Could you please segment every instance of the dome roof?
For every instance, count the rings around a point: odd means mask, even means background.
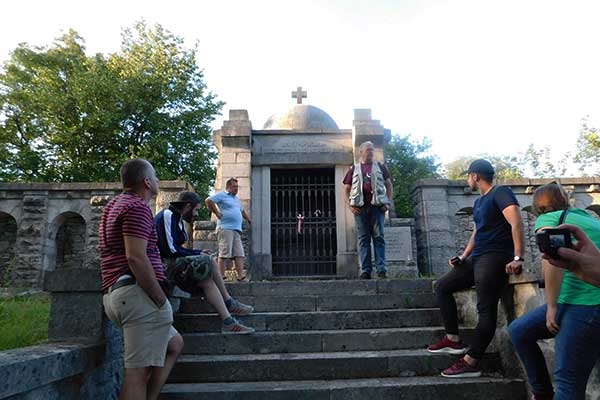
[[[272,115],[265,123],[263,129],[268,130],[286,130],[309,131],[338,131],[339,129],[334,120],[324,111],[312,105],[298,104],[286,112]]]

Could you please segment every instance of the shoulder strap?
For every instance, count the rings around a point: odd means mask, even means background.
[[[561,214],[559,220],[558,225],[562,225],[563,224],[565,220],[569,210],[567,209],[565,209]]]

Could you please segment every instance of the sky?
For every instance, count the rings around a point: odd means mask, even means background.
[[[394,134],[411,135],[416,141],[426,137],[432,142],[431,152],[444,164],[458,157],[482,153],[513,156],[522,154],[530,143],[540,146],[550,146],[556,157],[573,148],[584,116],[588,116],[592,125],[600,126],[600,54],[598,50],[600,7],[599,1],[507,0],[448,0],[260,1],[201,1],[71,1],[63,0],[43,1],[22,0],[4,3],[0,17],[0,62],[6,61],[12,49],[22,42],[40,46],[52,44],[53,39],[72,27],[85,39],[89,53],[111,53],[119,50],[122,29],[144,18],[150,24],[157,23],[185,40],[189,48],[198,43],[198,64],[203,69],[208,88],[224,102],[223,115],[212,124],[217,129],[230,109],[247,109],[254,128],[260,129],[270,115],[291,108],[295,103],[290,92],[300,85],[309,93],[305,103],[319,107],[331,115],[340,128],[351,128],[354,108],[370,108],[374,117]]]

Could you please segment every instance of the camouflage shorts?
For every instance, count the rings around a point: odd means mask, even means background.
[[[211,277],[212,273],[212,265],[213,261],[211,256],[207,255],[197,255],[177,258],[175,259],[165,260],[165,267],[167,275],[167,279],[175,284],[181,289],[193,295],[191,296],[196,296],[202,293],[201,289],[197,288],[199,283]]]

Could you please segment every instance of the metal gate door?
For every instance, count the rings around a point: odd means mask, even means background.
[[[332,167],[321,169],[292,169],[271,171],[271,245],[273,274],[279,276],[300,276],[335,275],[337,247],[336,236],[335,192],[334,171]],[[299,219],[303,219],[303,223],[299,226]]]

